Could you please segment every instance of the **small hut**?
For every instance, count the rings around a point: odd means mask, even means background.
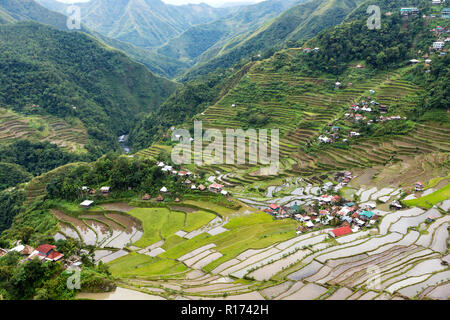
[[[158,195],[158,198],[157,196],[156,201],[160,202],[164,201],[164,197],[163,199],[162,195]]]
[[[151,196],[149,194],[145,194],[142,198],[142,200],[147,201],[151,199]]]

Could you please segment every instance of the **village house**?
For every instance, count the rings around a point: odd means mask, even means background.
[[[402,207],[402,206],[399,201],[395,200],[390,204],[390,208],[391,207],[398,210],[403,208]]]
[[[332,140],[328,137],[324,136],[319,136],[319,138],[318,138],[321,143],[331,143]]]
[[[100,188],[101,193],[106,194],[110,192],[110,187],[108,186],[104,186]]]
[[[0,257],[1,257],[7,254],[9,252],[5,249],[0,248]]]
[[[149,194],[145,194],[142,198],[142,200],[147,201],[151,199],[151,196]]]
[[[380,113],[387,113],[388,111],[388,107],[385,105],[380,105],[379,108],[378,107]]]
[[[442,50],[445,46],[445,42],[441,41],[435,41],[437,42],[433,42],[432,46],[434,50]]]
[[[165,193],[169,192],[168,191],[168,190],[164,185],[160,190],[160,192]]]
[[[441,0],[432,0],[432,5],[441,5]]]
[[[158,195],[156,199],[156,201],[160,202],[164,201],[164,197],[163,199],[162,195]]]
[[[417,182],[415,185],[415,191],[420,192],[424,191],[424,184],[421,182]]]
[[[94,202],[95,201],[89,200],[84,200],[84,201],[80,203],[80,207],[84,208],[88,208],[92,206]]]
[[[216,193],[220,193],[222,190],[224,186],[216,183],[211,184],[208,188],[209,190],[210,191]]]
[[[401,8],[400,10],[400,14],[403,16],[416,15],[420,12],[418,8],[414,7],[410,8]]]
[[[198,190],[202,191],[206,190],[206,187],[202,184],[201,183],[198,187]]]
[[[15,247],[7,251],[10,252],[17,252],[23,256],[29,256],[35,249],[32,247],[28,245],[25,245],[17,244]]]
[[[337,237],[352,233],[352,229],[348,226],[344,226],[333,230],[329,232],[329,235],[334,238]]]
[[[55,250],[56,246],[48,244],[44,244],[39,246],[29,255],[28,260],[31,260],[36,257],[40,259],[40,260],[53,261],[58,261],[62,259],[64,255],[60,253]]]
[[[441,17],[444,18],[450,18],[450,8],[444,8],[441,13]]]

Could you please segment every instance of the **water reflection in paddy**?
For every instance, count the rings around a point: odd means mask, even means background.
[[[152,295],[133,290],[119,287],[117,287],[115,291],[111,292],[103,293],[79,293],[77,296],[78,299],[105,300],[166,300],[160,296]]]

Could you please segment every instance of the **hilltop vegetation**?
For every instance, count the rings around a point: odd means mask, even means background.
[[[228,15],[209,23],[196,25],[190,28],[177,37],[170,40],[156,50],[159,53],[183,61],[187,61],[192,65],[198,62],[206,61],[214,57],[234,43],[239,42],[258,28],[262,26],[285,10],[294,5],[306,1],[304,0],[268,0],[253,5],[245,6]]]
[[[77,3],[83,13],[83,22],[90,28],[108,37],[133,44],[144,48],[153,47],[160,45],[179,34],[191,26],[208,22],[217,19],[233,10],[233,8],[214,8],[204,4],[193,4],[178,6],[170,5],[158,0],[146,0],[142,1],[130,0],[92,0],[86,3]],[[64,14],[66,6],[56,5],[51,1],[38,1],[43,5],[55,10],[59,10]]]
[[[50,114],[61,118],[74,117],[81,119],[87,129],[90,140],[86,147],[92,154],[100,155],[106,151],[119,149],[115,137],[128,131],[141,113],[149,112],[159,106],[175,89],[175,84],[153,75],[141,65],[132,61],[122,53],[107,48],[85,34],[64,32],[39,24],[27,22],[0,26],[1,51],[0,104],[4,107],[11,108],[19,112],[27,112],[31,109],[42,115]]]
[[[224,69],[237,64],[241,64],[249,61],[253,55],[261,54],[263,59],[272,56],[272,54],[286,45],[292,45],[296,41],[310,38],[319,32],[342,22],[350,12],[354,10],[363,0],[348,0],[344,1],[330,0],[322,0],[318,1],[308,1],[297,5],[287,10],[264,26],[246,36],[238,41],[232,41],[220,50],[220,54],[204,62],[199,64],[182,77],[186,81],[207,73],[220,69]]]

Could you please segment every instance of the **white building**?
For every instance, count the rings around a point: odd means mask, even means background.
[[[80,206],[84,208],[89,208],[94,202],[95,201],[88,200],[84,200],[81,204],[80,202]]]
[[[440,50],[444,48],[445,46],[445,42],[441,41],[436,41],[438,42],[433,42],[433,49],[438,50]]]

